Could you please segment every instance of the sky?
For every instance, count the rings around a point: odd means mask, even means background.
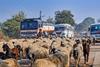
[[[47,19],[49,16],[54,18],[55,14],[55,11],[62,10],[70,10],[73,15],[74,15],[74,19],[76,23],[80,23],[81,22],[87,17],[92,17],[96,19],[94,20],[100,19],[100,0],[0,0],[0,22],[3,22],[7,20],[8,19],[9,19],[14,15],[20,11],[23,11],[25,14],[27,18],[38,17],[39,17],[39,13],[40,9],[42,11],[43,19]]]

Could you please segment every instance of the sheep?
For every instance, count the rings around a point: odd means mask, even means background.
[[[78,67],[79,65],[80,59],[82,56],[82,52],[83,50],[82,45],[79,39],[77,39],[76,42],[73,47],[73,56],[75,60],[75,66]]]
[[[29,54],[31,58],[33,54],[35,59],[36,59],[33,64],[34,65],[36,65],[35,67],[40,67],[38,66],[37,65],[41,65],[39,66],[41,67],[50,67],[48,66],[53,67],[59,67],[57,66],[62,67],[60,66],[65,65],[65,67],[69,67],[70,57],[70,55],[72,48],[74,42],[70,39],[63,39],[59,38],[53,39],[46,38],[43,38],[39,39],[27,39],[27,41],[24,41],[24,39],[19,39],[17,40],[17,44],[20,44],[23,49],[23,51],[25,51],[26,48],[29,48]],[[57,54],[53,54],[53,55],[49,53],[49,49],[52,49],[53,48],[56,48],[58,50],[62,51],[61,52]],[[51,48],[50,47],[52,43],[53,40],[55,40],[55,41],[52,46],[53,47]],[[65,58],[67,58],[66,62],[64,62]],[[45,65],[46,66],[42,66],[41,64]],[[25,53],[25,52],[22,53],[26,54]],[[61,43],[62,41],[62,45]]]
[[[45,38],[41,40],[37,40],[33,42],[33,45],[36,45],[44,48],[49,49],[50,45],[52,41],[47,38],[48,39]]]
[[[3,60],[1,64],[0,63],[0,67],[20,67],[20,66],[15,59],[10,58],[10,59]]]
[[[32,64],[32,67],[68,67],[67,63],[68,59],[68,56],[67,55],[62,53],[63,52],[57,52],[57,53],[49,55],[49,57],[48,58],[38,59]]]
[[[58,52],[57,52],[54,54],[49,55],[49,60],[54,63],[57,64],[58,67],[60,63],[60,67],[66,67],[66,66],[68,63],[68,55],[61,51],[60,51]]]
[[[43,47],[38,44],[41,44],[41,42],[36,42],[28,46],[29,47],[24,49],[26,50],[24,52],[26,53],[23,53],[27,56],[29,57],[27,58],[32,58],[30,59],[34,61],[36,59],[47,58],[49,54],[49,49]]]
[[[62,53],[68,57],[67,60],[67,62],[66,67],[69,67],[70,65],[71,55],[71,51],[69,47],[58,47],[60,48],[55,48],[60,51],[62,52],[60,53]]]
[[[56,64],[47,59],[37,59],[34,63],[33,65],[32,63],[32,67],[57,67]]]
[[[40,40],[38,39],[33,39],[35,40],[31,39],[19,39],[16,41],[16,45],[20,45],[22,49],[23,52],[22,53],[23,56],[21,57],[25,58],[25,49],[29,47],[30,45],[31,44],[32,44],[40,42]],[[15,40],[10,40],[10,42],[14,41]]]
[[[46,40],[41,41],[43,40],[39,41],[41,42],[34,42],[33,44],[29,45],[29,53],[26,54],[30,54],[31,58],[33,54],[36,60],[37,59],[47,58],[49,54],[49,47],[51,42],[50,41],[49,45],[48,42],[46,42]],[[47,47],[46,43],[47,45],[48,44],[48,45]]]
[[[55,53],[57,52],[53,52],[57,50],[59,51],[59,50],[68,56],[68,61],[67,66],[71,65],[70,64],[71,57],[72,47],[73,46],[68,45],[68,42],[62,41],[60,41],[62,42],[57,44],[54,40],[51,45],[50,52],[50,54]],[[59,44],[59,45],[58,46],[58,44]],[[62,46],[62,44],[63,44],[63,45]]]

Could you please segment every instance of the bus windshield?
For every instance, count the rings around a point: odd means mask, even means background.
[[[95,25],[91,26],[91,32],[98,31],[100,31],[100,23],[99,25]]]
[[[58,30],[63,31],[67,28],[65,27],[55,27],[55,31],[60,31]]]
[[[21,23],[21,30],[33,30],[38,28],[38,22],[36,21],[26,20],[22,22]]]

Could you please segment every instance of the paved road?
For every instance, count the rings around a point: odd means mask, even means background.
[[[85,66],[84,62],[84,58],[82,56],[80,63],[80,67],[100,67],[100,43],[98,47],[98,43],[96,46],[91,46],[90,52],[89,61]],[[74,62],[72,58],[72,64]],[[72,66],[70,67],[74,67],[76,66]]]
[[[97,46],[92,46],[91,48],[91,52],[94,52],[94,56],[93,67],[100,67],[100,43],[98,44],[95,45]]]

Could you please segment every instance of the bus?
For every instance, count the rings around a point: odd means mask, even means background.
[[[74,27],[68,24],[55,24],[55,31],[58,36],[63,37],[74,37]]]
[[[38,19],[34,18],[36,19],[32,18],[29,18],[31,19],[24,19],[20,24],[20,36],[23,37],[35,37],[39,31],[39,29],[43,28],[42,27],[42,21]]]
[[[90,37],[93,39],[93,42],[100,42],[100,23],[94,23],[96,24],[91,24],[89,28]]]
[[[44,22],[37,18],[31,18],[29,19],[24,19],[20,24],[20,36],[23,37],[30,37],[28,38],[32,37],[36,37],[40,30],[41,28],[41,32],[44,33],[45,32],[50,33],[54,31],[54,25],[50,24],[51,23]]]

